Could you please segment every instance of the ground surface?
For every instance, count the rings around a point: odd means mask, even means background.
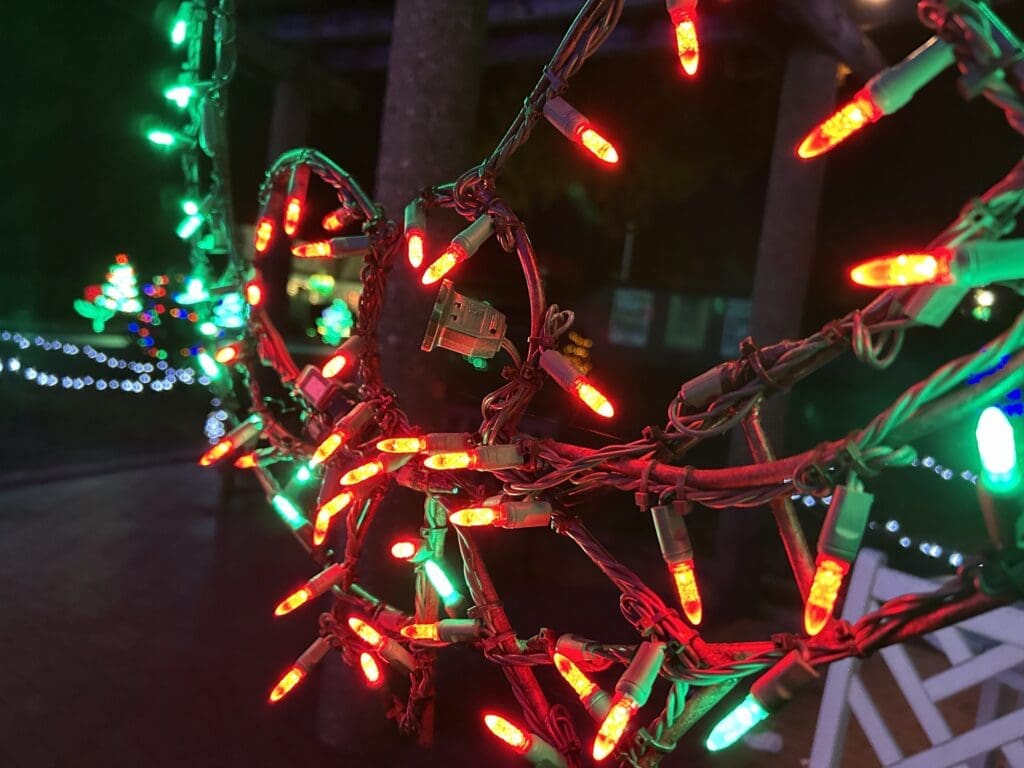
[[[253,486],[244,484],[225,502],[219,472],[199,469],[181,458],[198,455],[208,400],[199,392],[136,396],[58,392],[12,381],[0,391],[3,440],[0,473],[0,766],[24,768],[102,768],[165,766],[287,768],[375,764],[379,766],[521,765],[483,734],[478,720],[484,706],[513,715],[516,707],[498,671],[458,652],[446,657],[439,680],[436,747],[427,753],[399,740],[379,698],[367,695],[340,663],[325,663],[332,686],[313,679],[275,708],[265,705],[266,690],[316,633],[316,610],[274,621],[271,610],[279,599],[312,573],[312,567]],[[527,629],[543,626],[626,642],[632,636],[617,614],[615,592],[571,544],[539,530],[511,536],[499,531],[480,542],[515,626]],[[706,754],[701,742],[719,714],[706,718],[665,766],[799,766],[808,754],[819,698],[811,690],[765,724],[783,738],[779,753],[758,752],[743,744],[717,757]],[[588,520],[613,551],[654,584],[664,584],[664,569],[646,526],[628,506],[602,502]],[[754,619],[714,627],[714,610],[708,611],[709,640],[761,639],[798,625],[789,584],[783,582]],[[865,665],[870,685],[908,754],[927,743],[879,659]],[[409,574],[392,568],[379,575],[381,595],[408,607]],[[877,764],[855,725],[848,740],[845,768]],[[971,719],[971,695],[943,705],[954,731],[962,731]],[[418,514],[414,505],[395,514],[397,526],[416,531]],[[938,669],[943,662],[928,650],[916,649],[919,666]],[[542,681],[555,696],[565,688],[549,671]],[[579,733],[589,741],[593,726],[579,718]],[[367,547],[384,548],[387,540],[371,537]],[[566,695],[562,701],[579,715],[577,703]],[[318,733],[336,745],[334,749],[320,745]]]

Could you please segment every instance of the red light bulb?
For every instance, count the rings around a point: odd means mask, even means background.
[[[797,153],[800,158],[809,159],[816,157],[830,150],[867,125],[879,119],[885,114],[875,102],[868,90],[862,88],[851,102],[845,105],[812,131],[799,146]]]
[[[290,236],[293,236],[297,230],[301,218],[303,207],[303,202],[298,196],[292,196],[286,201],[283,226],[285,233]]]
[[[819,555],[816,569],[811,588],[805,605],[804,618],[804,626],[808,635],[813,636],[821,632],[832,615],[837,598],[845,576],[849,569],[849,564],[837,558]]]
[[[850,279],[856,284],[869,287],[893,287],[936,283],[944,284],[953,282],[951,272],[952,252],[947,249],[938,249],[930,253],[911,253],[873,259],[856,266],[850,271]]]
[[[266,252],[272,239],[274,232],[274,223],[272,219],[268,217],[262,217],[257,224],[255,230],[254,246],[256,253],[261,254]]]
[[[410,265],[414,268],[419,268],[423,262],[425,246],[425,238],[423,233],[419,231],[414,230],[406,232],[407,254]]]

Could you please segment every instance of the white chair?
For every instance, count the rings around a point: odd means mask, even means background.
[[[1001,752],[1005,766],[1024,768],[1024,611],[1019,605],[998,609],[928,635],[924,639],[946,656],[951,667],[922,679],[903,645],[894,645],[879,652],[932,746],[913,755],[905,755],[859,675],[860,659],[850,658],[831,665],[826,681],[808,768],[827,768],[841,763],[850,711],[855,715],[881,765],[897,768],[934,768],[950,766],[985,768],[996,751]],[[852,622],[875,609],[880,602],[904,594],[931,591],[937,586],[934,582],[885,567],[885,554],[869,549],[862,551],[852,572],[842,618]],[[980,686],[980,698],[974,728],[955,736],[935,703],[976,685]],[[1015,696],[1015,710],[1000,716],[1000,698],[1006,688]]]

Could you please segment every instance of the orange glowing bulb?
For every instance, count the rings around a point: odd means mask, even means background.
[[[345,442],[346,436],[343,432],[337,431],[332,433],[319,444],[309,462],[310,467],[318,466],[331,457]]]
[[[817,566],[804,611],[804,626],[808,635],[813,636],[820,633],[832,615],[843,579],[849,568],[849,563],[826,556],[819,556]]]
[[[675,25],[676,41],[678,57],[684,73],[688,76],[695,76],[698,70],[700,53],[698,36],[694,19],[687,13],[683,11],[674,15],[672,20]]]
[[[801,159],[812,159],[832,149],[851,135],[885,115],[874,101],[868,91],[862,89],[853,100],[844,106],[811,132],[803,141],[796,152]]]
[[[314,241],[312,242],[300,243],[292,247],[292,252],[294,256],[301,258],[325,258],[330,257],[332,253],[332,249],[329,241]]]
[[[327,360],[323,365],[321,369],[322,375],[327,378],[333,378],[339,375],[349,365],[349,358],[343,353],[338,353]]]
[[[947,249],[940,249],[933,253],[912,253],[874,259],[863,263],[853,268],[850,273],[851,280],[856,284],[869,287],[889,287],[951,282],[950,268],[951,254]]]
[[[383,676],[379,665],[373,655],[367,652],[361,652],[359,659],[360,668],[367,683],[371,687],[376,687],[382,682]]]
[[[284,676],[280,680],[270,693],[269,698],[270,703],[275,703],[283,698],[303,680],[306,676],[306,671],[298,666],[292,666]]]
[[[427,443],[425,439],[417,437],[405,437],[401,438],[390,438],[379,441],[376,445],[377,450],[387,453],[395,453],[399,454],[408,453],[417,453],[426,449]]]
[[[411,231],[407,233],[407,252],[410,265],[414,268],[419,268],[423,262],[424,254],[424,237],[422,233],[415,231]]]
[[[323,229],[329,232],[335,232],[341,230],[348,223],[349,217],[343,208],[327,214],[322,220],[321,225]]]
[[[602,161],[609,164],[616,164],[620,160],[617,152],[613,145],[592,128],[584,124],[578,129],[577,134],[580,144]]]
[[[424,466],[437,470],[451,470],[471,468],[476,464],[476,457],[468,452],[460,451],[458,452],[444,452],[431,455],[424,460]]]
[[[259,220],[255,229],[254,247],[256,252],[261,254],[266,251],[273,236],[274,228],[274,221],[268,217],[264,217]]]
[[[332,519],[351,503],[353,496],[350,492],[342,492],[335,496],[325,503],[318,509],[314,524],[313,539],[315,545],[319,546],[325,541]]]
[[[498,519],[498,513],[496,509],[488,507],[478,507],[476,508],[468,508],[456,511],[450,515],[449,520],[452,524],[462,527],[473,527],[494,525]]]
[[[408,540],[401,540],[393,544],[390,550],[391,555],[396,559],[403,560],[407,560],[411,558],[415,555],[419,548],[416,543]]]
[[[599,415],[606,418],[610,418],[614,416],[614,408],[608,399],[598,390],[588,382],[581,378],[576,380],[573,385],[579,399],[592,410]]]
[[[602,761],[611,754],[621,739],[632,717],[638,709],[637,703],[628,695],[623,695],[614,701],[599,729],[593,745],[593,757],[595,761]]]
[[[306,603],[313,598],[313,592],[307,587],[302,587],[281,601],[276,607],[274,613],[275,616],[283,616],[293,611]]]
[[[679,600],[687,619],[694,625],[700,624],[702,619],[702,601],[695,575],[693,560],[687,560],[673,565],[670,569],[674,579]]]
[[[258,459],[255,452],[250,452],[238,457],[234,463],[234,467],[241,469],[250,469],[258,466]]]
[[[260,305],[263,296],[262,287],[258,281],[254,280],[247,283],[245,287],[245,294],[247,303],[251,306],[255,307]]]
[[[285,210],[283,228],[286,234],[290,236],[294,235],[297,230],[302,213],[302,199],[293,196],[287,200]]]
[[[519,728],[506,719],[496,714],[487,713],[484,717],[485,726],[497,737],[503,741],[519,754],[525,754],[531,746],[531,738]]]
[[[375,650],[380,651],[383,647],[385,643],[385,638],[372,626],[363,620],[355,616],[348,617],[348,625],[357,636],[365,643]]]
[[[198,462],[199,466],[208,467],[223,458],[235,448],[230,438],[225,438],[206,451],[200,458]]]
[[[420,640],[439,641],[439,635],[438,626],[435,622],[430,624],[411,624],[402,628],[400,632],[404,637],[414,640]]]
[[[462,247],[455,243],[451,243],[445,252],[426,269],[422,276],[421,281],[423,285],[430,285],[435,283],[443,277],[461,261],[467,258],[467,254]]]
[[[228,364],[236,360],[239,355],[239,350],[237,346],[232,345],[217,349],[213,358],[219,363],[224,364]]]
[[[597,685],[586,676],[571,659],[559,653],[554,653],[553,658],[555,668],[563,678],[573,689],[581,700],[585,700],[597,690]]]
[[[385,470],[383,463],[379,460],[373,460],[346,472],[341,478],[339,482],[340,486],[350,486],[358,484],[366,480],[382,474]]]

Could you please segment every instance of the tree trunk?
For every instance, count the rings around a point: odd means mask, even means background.
[[[472,164],[471,145],[479,92],[486,23],[486,0],[398,0],[395,10],[376,184],[376,199],[384,204],[389,216],[400,222],[405,204],[424,187],[454,180]],[[427,375],[425,354],[419,348],[435,291],[425,291],[401,259],[392,273],[380,329],[382,368],[385,379],[398,393],[403,407],[416,420],[429,426],[439,418],[435,402],[444,392],[427,384],[437,378]],[[428,241],[427,262],[437,253]]]
[[[824,161],[806,162],[796,157],[795,148],[803,137],[835,104],[836,60],[824,50],[798,46],[789,53],[779,104],[777,125],[753,287],[750,332],[756,343],[761,346],[799,336],[808,281],[816,243],[817,222],[824,174]],[[759,585],[768,552],[775,546],[776,535],[767,510],[725,509],[719,517],[715,546],[717,615],[721,619],[750,614],[757,602]],[[783,427],[787,399],[779,394],[766,402],[762,414],[765,433],[782,455]],[[751,460],[742,429],[735,429],[730,444],[730,464],[743,464]]]
[[[480,84],[483,40],[486,32],[486,0],[396,0],[375,196],[385,207],[388,216],[401,224],[404,206],[425,186],[453,181],[473,163],[470,151]],[[424,291],[403,258],[398,258],[390,277],[385,307],[379,327],[383,380],[399,395],[400,403],[414,421],[434,430],[443,429],[443,389],[436,374],[431,375],[420,342],[436,292]],[[416,765],[422,757],[414,741],[399,739],[394,722],[385,719],[380,695],[368,692],[354,671],[337,664],[325,664],[317,729],[322,740],[349,755],[371,756],[377,765]],[[394,568],[375,568],[373,561],[364,561],[360,576],[370,585],[395,578]],[[453,749],[452,758],[459,756],[456,738],[445,746],[438,744],[437,750]],[[402,517],[383,510],[379,522]]]

